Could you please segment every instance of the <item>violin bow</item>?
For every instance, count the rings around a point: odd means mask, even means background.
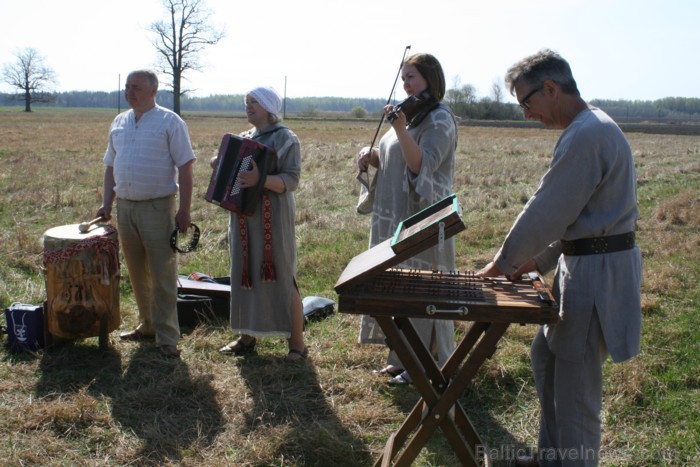
[[[400,76],[401,70],[403,66],[407,53],[411,49],[411,45],[407,45],[405,49],[394,81],[387,101],[385,106],[390,103],[395,90],[396,85]],[[369,176],[367,173],[367,169],[361,170],[357,177],[357,178],[365,187],[369,189]],[[381,118],[376,130],[374,136],[370,145],[370,152],[372,151],[385,117],[384,113],[382,108]],[[363,172],[366,176],[367,180],[362,177]]]

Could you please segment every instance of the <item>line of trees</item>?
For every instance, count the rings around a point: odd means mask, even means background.
[[[383,107],[385,100],[378,98],[305,97],[301,98],[287,98],[284,103],[286,112],[298,114],[352,113],[353,109],[360,108],[365,110],[365,115],[380,111]],[[43,106],[77,108],[120,108],[124,110],[128,108],[128,104],[125,99],[123,91],[68,91],[54,93],[52,101],[40,105]],[[205,97],[193,97],[185,96],[181,98],[180,104],[183,111],[234,112],[243,113],[245,109],[243,93],[232,95],[213,95]],[[160,90],[157,96],[157,103],[168,108],[173,108],[174,96],[170,90]],[[0,93],[0,106],[9,106],[16,105],[21,101],[16,94]]]
[[[158,57],[157,69],[171,79],[163,84],[163,89],[158,96],[158,102],[179,114],[184,111],[244,112],[243,95],[214,95],[206,97],[191,97],[189,89],[183,88],[181,82],[188,70],[202,70],[198,60],[200,53],[206,46],[215,45],[224,37],[225,32],[212,26],[209,21],[212,13],[205,5],[205,0],[161,0],[167,19],[153,22],[148,29]],[[18,91],[14,94],[0,92],[0,105],[6,106],[22,102],[29,113],[32,105],[50,105],[60,107],[128,108],[121,91],[105,92],[80,91],[54,92],[56,74],[35,49],[26,48],[16,52],[16,61],[4,65],[0,71],[0,79]],[[700,118],[700,98],[668,97],[653,101],[593,100],[592,104],[601,108],[619,121],[650,120],[692,120]],[[504,102],[502,85],[494,81],[490,97],[478,97],[475,87],[469,84],[462,85],[457,78],[446,94],[445,101],[459,118],[478,120],[523,120],[523,113],[516,104]],[[284,112],[305,116],[317,116],[323,114],[344,114],[356,118],[379,116],[384,104],[384,99],[341,98],[337,97],[305,97],[285,99]]]
[[[661,121],[665,120],[700,121],[700,98],[669,97],[653,101],[629,100],[592,100],[591,104],[601,108],[618,121]],[[385,103],[384,98],[303,97],[285,99],[284,110],[287,114],[310,117],[333,115],[352,118],[378,117]],[[523,120],[523,113],[517,104],[500,102],[495,97],[486,97],[478,98],[472,85],[466,85],[464,90],[449,89],[444,102],[451,107],[457,116],[463,119],[482,120]],[[69,91],[50,94],[50,99],[34,102],[34,106],[43,106],[78,108],[119,108],[123,110],[129,108],[121,91],[104,92],[100,91]],[[233,95],[214,95],[203,97],[182,96],[180,104],[182,111],[244,113],[243,94]],[[22,94],[0,93],[0,106],[15,106],[23,103]],[[164,90],[158,93],[158,104],[173,109],[173,95],[171,91]]]

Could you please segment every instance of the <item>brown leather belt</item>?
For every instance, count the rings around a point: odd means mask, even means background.
[[[635,245],[635,231],[622,234],[602,237],[585,238],[571,241],[561,240],[563,254],[569,256],[575,256],[597,254],[610,253],[632,249]]]

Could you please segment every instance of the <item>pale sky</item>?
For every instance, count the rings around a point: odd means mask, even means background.
[[[227,36],[215,46],[209,46],[202,55],[203,72],[189,71],[186,86],[197,91],[194,95],[241,94],[258,85],[271,85],[287,97],[322,96],[388,98],[406,45],[411,45],[411,52],[427,52],[435,55],[444,67],[448,88],[466,84],[474,85],[479,96],[489,96],[494,82],[502,83],[506,69],[519,59],[546,47],[557,51],[569,61],[584,99],[652,100],[670,96],[700,97],[700,61],[695,50],[700,43],[700,0],[351,0],[347,1],[321,0],[206,0],[213,26],[225,29]],[[29,47],[36,49],[57,74],[57,91],[115,91],[132,69],[155,66],[156,54],[146,27],[166,15],[160,0],[0,0],[0,66],[15,61],[14,52]],[[14,92],[8,85],[0,82],[0,91]],[[399,81],[396,98],[405,98]]]

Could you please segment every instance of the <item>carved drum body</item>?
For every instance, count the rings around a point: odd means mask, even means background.
[[[108,333],[118,328],[120,323],[119,298],[119,246],[116,228],[109,225],[92,226],[87,232],[80,232],[78,223],[53,228],[46,231],[42,238],[47,298],[46,317],[47,333],[52,336],[69,339],[87,337],[100,336],[100,347],[104,345]]]

